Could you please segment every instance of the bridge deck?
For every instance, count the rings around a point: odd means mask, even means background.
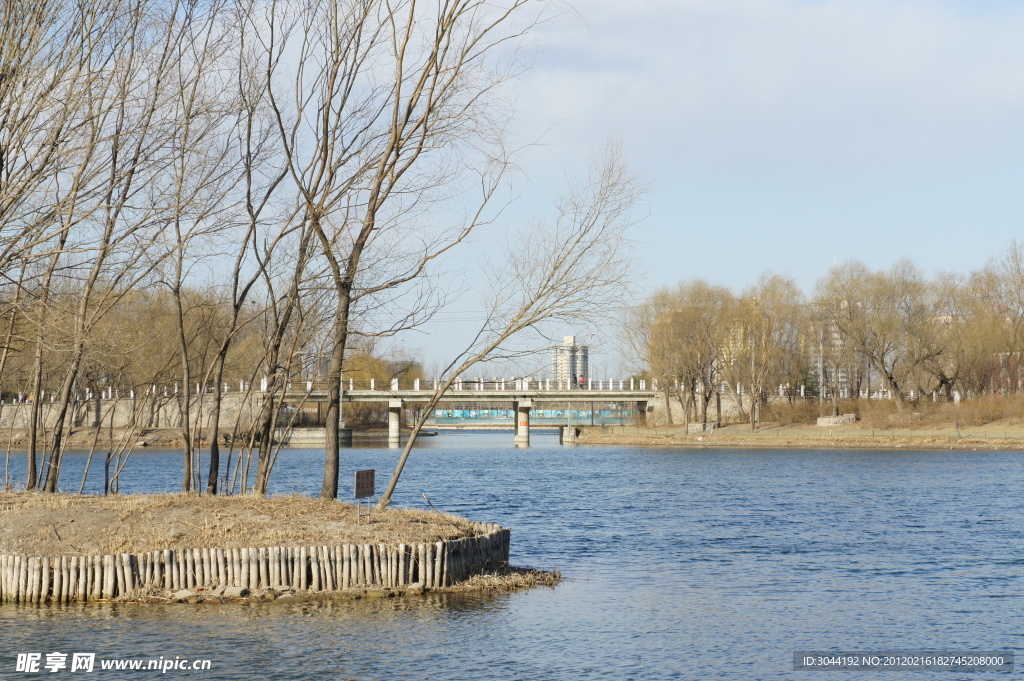
[[[459,390],[450,390],[441,396],[440,403],[471,403],[508,404],[530,400],[534,403],[601,402],[626,402],[649,401],[655,398],[658,392],[650,390],[609,389],[553,390],[494,390],[490,389],[478,390],[463,389]],[[432,390],[379,390],[360,389],[342,392],[342,402],[388,402],[398,400],[410,403],[427,403],[434,394]],[[305,391],[292,390],[286,393],[286,400],[303,400],[315,402],[328,401],[327,391],[314,389]]]

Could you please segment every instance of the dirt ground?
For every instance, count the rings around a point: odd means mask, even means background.
[[[75,449],[89,449],[95,442],[98,447],[108,447],[115,446],[124,439],[125,434],[124,429],[102,429],[98,435],[95,428],[73,428],[67,439],[68,446]],[[160,447],[179,446],[182,442],[180,429],[168,428],[164,429],[147,429],[139,436],[136,446],[141,447],[155,446]],[[25,445],[28,440],[27,430],[15,429],[0,430],[0,446],[8,446],[16,448]],[[47,431],[39,435],[48,444],[52,439],[52,433]]]
[[[104,428],[98,433],[96,428],[73,428],[67,439],[67,447],[74,449],[89,449],[95,445],[99,449],[118,447],[124,442],[131,441],[131,436],[126,436],[125,429],[117,428],[112,430]],[[162,448],[180,447],[183,442],[180,429],[176,428],[145,429],[134,442],[134,447],[139,448],[153,447]],[[28,431],[19,429],[0,430],[0,447],[8,447],[15,448],[24,447],[28,440]],[[353,436],[357,438],[368,438],[379,437],[387,434],[387,428],[380,429],[365,429],[354,432]],[[232,436],[232,429],[221,429],[221,442],[227,442]],[[52,440],[52,433],[48,431],[40,435],[45,445]],[[297,429],[296,432],[311,431],[322,434],[323,428]],[[202,432],[200,444],[205,444],[208,440],[208,433]]]
[[[472,521],[448,514],[391,508],[381,511],[373,509],[370,522],[357,523],[355,505],[296,496],[261,497],[249,496],[207,496],[175,494],[101,497],[17,492],[0,493],[0,552],[45,557],[67,555],[133,553],[169,548],[239,547],[337,545],[347,543],[421,543],[456,538],[477,533]]]
[[[644,428],[633,426],[583,428],[577,443],[584,444],[651,445],[693,447],[753,447],[776,448],[869,448],[873,449],[900,448],[982,450],[1024,450],[1024,425],[1013,420],[957,430],[953,428],[899,428],[875,429],[855,424],[835,427],[765,424],[753,432],[748,424],[731,424],[703,434],[687,433],[685,426]]]

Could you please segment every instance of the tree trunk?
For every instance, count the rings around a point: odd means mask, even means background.
[[[672,404],[670,398],[669,381],[667,377],[663,377],[663,392],[666,410],[667,425],[671,427],[674,425],[672,414]]]
[[[43,347],[45,332],[41,320],[37,333],[33,369],[33,401],[30,418],[27,448],[27,480],[26,489],[30,491],[34,490],[38,487],[37,469],[38,429],[39,423],[43,354]],[[41,302],[44,315],[49,304],[52,278],[57,266],[60,253],[66,244],[68,231],[65,227],[59,237],[57,251],[50,258],[42,285]]]
[[[62,385],[58,410],[54,425],[53,439],[48,459],[47,474],[43,490],[44,492],[53,493],[57,491],[59,472],[63,451],[63,438],[72,389],[79,370],[83,351],[82,345],[80,341],[73,354],[73,358]]]
[[[876,364],[876,368],[882,376],[883,379],[890,392],[899,412],[905,411],[906,403],[899,384],[896,380],[886,368]]]
[[[218,355],[215,373],[213,400],[210,416],[210,441],[209,445],[210,453],[209,469],[207,483],[207,494],[217,494],[220,462],[219,441],[219,427],[223,393],[222,393],[225,352]]]
[[[258,432],[259,444],[256,479],[253,492],[265,496],[268,485],[270,470],[270,463],[272,454],[274,417],[275,409],[274,391],[270,390],[267,395],[262,406]],[[239,465],[247,465],[242,463],[239,456]]]
[[[702,399],[701,410],[702,408],[701,419],[702,423],[707,423],[710,393],[706,384],[702,382],[701,389],[701,395]],[[720,422],[720,417],[716,419]]]
[[[334,342],[332,348],[330,369],[328,379],[328,397],[325,426],[325,461],[321,497],[325,499],[336,499],[338,493],[340,458],[341,398],[341,385],[344,350],[347,341],[348,315],[351,300],[346,289],[339,308],[334,327]]]
[[[689,421],[690,401],[691,395],[689,391],[685,389],[685,384],[679,386],[680,387],[677,392],[677,401],[680,403],[682,412],[683,424],[685,427]]]
[[[38,484],[37,473],[38,466],[37,462],[38,434],[41,407],[40,402],[42,374],[42,334],[41,330],[36,343],[33,371],[32,403],[30,407],[30,416],[26,454],[27,475],[26,490],[31,491],[35,490]]]
[[[757,392],[751,387],[750,398],[750,408],[749,419],[752,432],[756,430],[757,422],[757,412],[758,408],[757,397]]]
[[[729,392],[733,399],[737,407],[740,422],[747,419],[747,415],[743,405],[742,397],[737,388],[730,384],[728,386]]]
[[[188,344],[185,331],[184,307],[182,303],[182,292],[179,286],[173,290],[176,308],[179,350],[182,364],[181,370],[182,390],[178,397],[181,423],[183,467],[182,492],[187,493],[193,491],[193,448],[190,412],[191,403],[190,392],[191,376],[188,352]],[[178,276],[180,281],[180,260]]]

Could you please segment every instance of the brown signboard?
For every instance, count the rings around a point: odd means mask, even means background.
[[[363,498],[375,496],[375,469],[360,470],[355,472],[355,499]]]

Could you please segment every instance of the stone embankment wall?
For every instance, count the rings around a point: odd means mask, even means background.
[[[159,396],[129,396],[112,399],[86,399],[72,402],[71,421],[75,427],[109,427],[120,428],[135,425],[142,428],[176,428],[181,426],[184,400],[181,395]],[[229,393],[223,396],[220,422],[223,427],[233,425],[238,418],[243,428],[247,428],[256,421],[264,394]],[[31,403],[0,403],[0,429],[27,429],[31,418]],[[192,423],[200,422],[202,427],[208,427],[212,402],[212,395],[191,395],[190,414]],[[44,401],[41,406],[41,419],[45,428],[54,426],[59,406],[56,402]]]
[[[339,591],[355,587],[379,587],[398,588],[417,585],[433,589],[453,585],[468,578],[475,571],[508,564],[511,531],[496,524],[479,523],[477,536],[425,544],[349,544],[332,546],[239,548],[169,549],[141,553],[47,558],[0,554],[0,601],[7,603],[61,603],[136,598],[152,592],[224,586],[243,588],[283,588],[307,591]]]
[[[823,417],[819,417],[816,422],[816,425],[820,427],[829,427],[853,424],[857,422],[857,414],[844,414],[837,416]]]

